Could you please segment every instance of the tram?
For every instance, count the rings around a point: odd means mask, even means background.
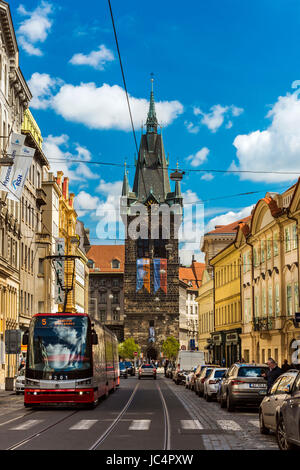
[[[32,317],[28,331],[23,334],[23,344],[27,346],[27,354],[25,376],[24,407],[30,407],[51,405],[87,405],[91,407],[96,406],[100,397],[108,395],[110,391],[114,391],[120,382],[118,343],[116,336],[108,329],[95,320],[92,324],[88,314],[58,313],[56,314],[37,314]]]

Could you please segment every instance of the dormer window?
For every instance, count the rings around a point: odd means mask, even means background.
[[[89,259],[87,264],[90,269],[94,269],[95,265],[94,261],[91,259]]]
[[[120,261],[116,259],[114,259],[111,264],[113,269],[119,269],[120,267]]]

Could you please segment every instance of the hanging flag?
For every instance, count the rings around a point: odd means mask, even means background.
[[[141,259],[137,259],[137,270],[136,287],[136,291],[138,291],[144,286],[149,293],[150,293],[150,259],[144,258],[139,258]]]
[[[12,133],[11,140],[7,152],[9,157],[13,158],[13,165],[9,167],[2,167],[0,171],[0,189],[8,193],[7,197],[11,199],[18,200],[20,199],[25,182],[35,153],[35,149],[30,147],[24,146],[25,138],[27,136],[20,134]]]
[[[167,259],[155,259],[153,260],[154,270],[154,292],[156,292],[160,287],[167,295]]]

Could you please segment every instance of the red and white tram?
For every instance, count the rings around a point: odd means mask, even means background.
[[[95,406],[101,396],[106,396],[119,385],[119,367],[118,344],[116,336],[109,330],[96,321],[92,324],[88,314],[59,313],[55,314],[35,314],[31,320],[29,330],[23,336],[23,344],[28,344],[25,377],[24,403],[25,407],[31,407],[54,404],[61,405],[86,405]]]

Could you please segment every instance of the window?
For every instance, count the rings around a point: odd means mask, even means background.
[[[289,284],[286,286],[286,290],[287,308],[287,315],[292,315],[292,288],[291,284]]]
[[[39,258],[39,261],[38,272],[40,275],[44,275],[44,262],[43,258]],[[43,313],[42,311],[41,313]]]
[[[287,252],[291,250],[290,236],[290,232],[289,227],[285,227],[284,233],[285,235],[285,251]]]
[[[120,267],[120,261],[116,259],[114,259],[111,264],[113,269],[119,269]]]
[[[254,266],[257,266],[258,264],[258,257],[257,250],[254,246],[253,251],[253,258]]]
[[[112,303],[117,304],[115,303],[119,303],[119,293],[113,293],[113,296]]]
[[[100,292],[99,298],[99,302],[102,303],[106,303],[107,301],[107,296],[106,292],[102,293],[104,292]]]
[[[139,238],[137,241],[137,257],[140,258],[149,257],[149,240],[147,239],[143,239]]]
[[[262,315],[265,316],[266,314],[266,291],[264,286],[262,289]]]
[[[115,287],[119,287],[120,283],[119,284],[119,279],[113,279],[112,282],[112,286]]]
[[[271,257],[271,238],[268,238],[267,241],[267,259],[270,259]]]
[[[278,233],[277,231],[274,235],[274,257],[278,255]]]
[[[295,249],[297,248],[298,241],[297,232],[297,225],[295,224],[293,224],[292,229],[292,248]]]
[[[106,279],[100,279],[100,284],[99,282],[100,286],[104,287],[105,285],[106,287]]]
[[[153,256],[157,258],[166,258],[166,240],[159,239],[155,239],[154,242],[154,252]]]
[[[276,391],[276,395],[279,394],[285,394],[288,388],[291,390],[292,387],[294,382],[295,378],[294,376],[283,376],[280,381]]]
[[[300,391],[300,373],[299,373],[294,385],[294,392],[299,391]]]
[[[295,311],[298,312],[299,310],[299,287],[298,282],[295,282],[294,285],[294,297],[295,307]]]
[[[279,314],[280,307],[279,300],[279,283],[277,282],[275,286],[275,313],[277,317]]]
[[[265,260],[265,242],[263,239],[261,242],[261,262],[262,264]]]
[[[101,322],[105,322],[106,320],[106,310],[102,309],[100,310],[99,311],[99,317]]]
[[[113,312],[113,319],[114,321],[118,321],[120,320],[120,316],[119,311],[115,309]]]
[[[270,286],[268,286],[268,314],[271,316],[273,313],[273,306],[272,289],[272,285]]]

